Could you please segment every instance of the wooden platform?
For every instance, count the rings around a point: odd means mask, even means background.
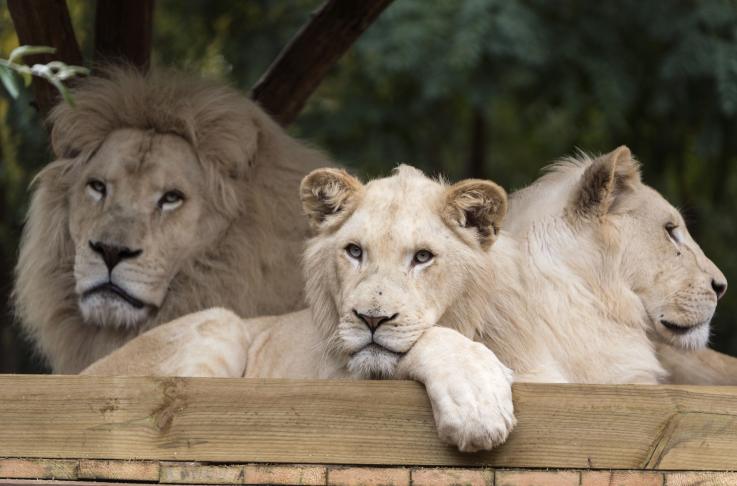
[[[412,382],[386,381],[295,381],[273,380],[0,375],[0,478],[10,479],[113,480],[174,483],[248,483],[262,476],[285,474],[296,481],[270,481],[274,484],[327,484],[331,469],[333,480],[358,466],[375,468],[362,471],[390,471],[401,476],[382,484],[404,484],[421,484],[413,476],[442,471],[473,473],[482,484],[536,484],[499,481],[515,469],[559,469],[574,475],[577,486],[585,475],[635,470],[664,480],[667,471],[710,471],[711,477],[736,478],[721,472],[737,470],[737,387],[530,385],[515,385],[514,396],[519,424],[506,444],[491,452],[464,455],[441,443],[436,436],[430,406],[422,386]]]

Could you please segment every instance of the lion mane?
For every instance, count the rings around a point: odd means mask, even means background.
[[[291,138],[256,104],[224,84],[165,69],[144,75],[129,67],[113,67],[80,83],[72,92],[76,107],[61,102],[50,114],[52,148],[55,160],[42,170],[32,182],[33,193],[21,241],[13,298],[17,319],[42,356],[56,373],[75,373],[146,330],[191,312],[214,306],[228,307],[244,317],[285,312],[301,307],[303,300],[299,258],[308,226],[301,214],[298,189],[301,178],[314,168],[331,164],[324,155]],[[84,322],[78,308],[73,269],[75,250],[69,227],[69,190],[84,165],[112,132],[125,128],[179,136],[191,145],[205,174],[209,211],[218,211],[231,222],[223,238],[213,246],[201,249],[188,261],[181,262],[159,311],[134,329],[98,326]]]

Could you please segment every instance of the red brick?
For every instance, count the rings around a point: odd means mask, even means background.
[[[441,486],[452,485],[475,486],[492,486],[494,483],[494,470],[473,469],[433,468],[424,468],[422,469],[412,469],[411,474],[412,486]]]
[[[159,463],[154,461],[134,461],[112,460],[97,460],[81,459],[79,463],[78,479],[126,480],[147,481],[158,482],[160,476],[159,467]]]
[[[582,477],[581,486],[663,486],[663,476],[660,472],[642,471],[585,471],[581,473]]]
[[[301,485],[325,485],[327,480],[327,471],[326,466],[310,465],[270,465],[250,464],[245,466],[245,484]]]
[[[0,478],[29,479],[49,479],[72,480],[77,479],[78,460],[30,459],[9,459],[0,459]]]
[[[410,470],[403,468],[376,468],[354,467],[336,468],[328,468],[328,479],[327,484],[330,486],[410,486]]]
[[[495,473],[495,486],[578,486],[580,477],[578,471],[525,471],[497,470]]]
[[[665,474],[665,486],[732,486],[737,485],[737,472],[675,472]]]

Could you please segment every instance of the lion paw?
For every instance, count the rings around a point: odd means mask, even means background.
[[[513,407],[511,386],[513,373],[502,364],[490,350],[481,344],[469,341],[460,354],[456,348],[455,363],[446,363],[444,378],[427,381],[426,386],[431,401],[437,429],[441,440],[456,447],[463,452],[472,452],[490,449],[503,443],[516,423]]]

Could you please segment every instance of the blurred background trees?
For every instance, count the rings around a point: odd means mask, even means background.
[[[385,173],[403,161],[454,179],[467,176],[492,178],[511,190],[529,184],[547,162],[578,149],[602,153],[626,143],[643,163],[644,179],[682,209],[694,237],[733,283],[737,278],[737,2],[727,0],[648,2],[633,0],[594,2],[580,0],[396,0],[330,73],[290,130],[295,135],[312,142],[366,177]],[[154,15],[152,65],[174,65],[228,81],[247,92],[271,62],[320,0],[200,0],[194,1],[157,0]],[[15,102],[0,90],[0,296],[9,296],[19,235],[28,198],[27,185],[36,171],[50,160],[44,130],[25,93]],[[0,372],[40,370],[16,335],[9,309],[0,321]],[[731,290],[719,305],[712,342],[715,348],[737,355],[737,291]],[[87,0],[67,1],[82,50],[90,58],[95,3]],[[0,55],[7,55],[18,43],[4,1],[0,0]]]

